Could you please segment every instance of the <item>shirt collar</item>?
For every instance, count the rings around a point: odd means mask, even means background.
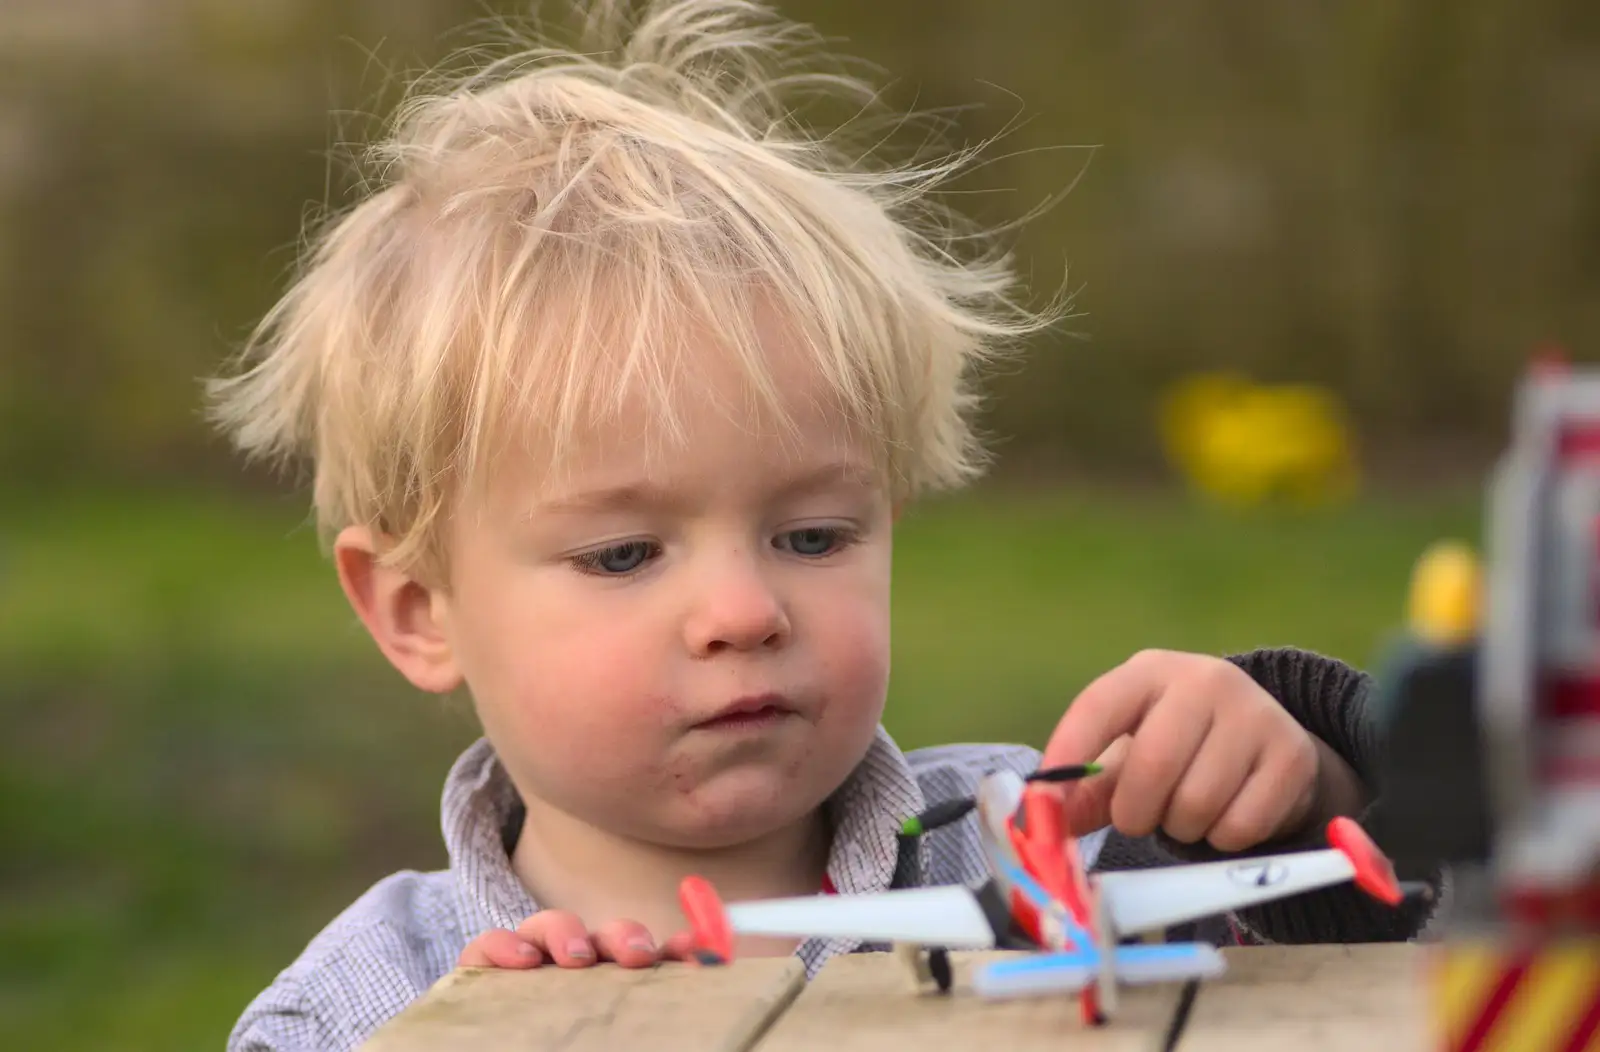
[[[447,778],[441,801],[441,822],[450,865],[468,912],[468,937],[485,928],[514,928],[539,908],[512,870],[509,847],[520,821],[521,801],[504,768],[486,739],[477,740],[458,758]],[[834,833],[827,872],[837,891],[846,894],[889,889],[900,863],[898,834],[902,820],[925,809],[924,796],[905,756],[881,724],[864,758],[825,806]],[[859,944],[848,940],[819,940],[815,950],[845,952]],[[911,863],[926,872],[925,847],[920,845]]]
[[[834,833],[827,873],[839,893],[856,893],[889,889],[899,863],[900,842],[898,836],[903,821],[925,809],[925,798],[906,758],[887,731],[880,725],[864,759],[825,805]],[[918,873],[925,871],[925,861],[919,848]]]
[[[508,775],[486,738],[472,744],[458,759],[448,775],[442,797],[441,824],[451,868],[468,913],[469,937],[486,928],[514,929],[539,908],[511,868],[510,847],[522,803]]]

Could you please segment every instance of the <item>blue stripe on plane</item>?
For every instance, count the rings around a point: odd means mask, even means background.
[[[1215,948],[1205,943],[1195,942],[1159,944],[1121,946],[1115,950],[1115,959],[1119,962],[1134,964],[1144,962],[1193,960],[1197,958],[1215,953]]]
[[[1022,890],[1025,896],[1029,898],[1039,911],[1050,911],[1055,903],[1039,884],[1024,870],[1005,859],[999,859],[999,864],[1006,877]],[[1075,921],[1068,910],[1063,908],[1059,916],[1065,926],[1068,939],[1075,945],[1089,947],[1095,945],[1091,934]]]
[[[1006,860],[1001,860],[1001,867],[1008,879],[1018,886],[1037,908],[1042,910],[1050,907],[1051,899],[1026,871]]]
[[[992,976],[999,977],[1060,969],[1070,967],[1094,967],[1102,958],[1098,951],[1072,951],[1066,952],[1031,954],[1014,960],[998,961],[986,966],[985,971]],[[1211,948],[1204,943],[1178,943],[1119,947],[1114,955],[1117,962],[1138,963],[1165,960],[1193,960]]]

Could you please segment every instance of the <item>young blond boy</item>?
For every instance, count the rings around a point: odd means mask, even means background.
[[[455,965],[647,965],[685,951],[675,889],[688,872],[703,874],[734,899],[980,880],[984,866],[970,821],[932,833],[914,859],[898,856],[895,833],[904,816],[972,790],[984,771],[1101,758],[1109,770],[1067,798],[1091,863],[1105,869],[1310,841],[1330,816],[1370,808],[1361,774],[1374,760],[1362,675],[1334,661],[1290,649],[1219,658],[1148,651],[1107,673],[1072,703],[1045,754],[1021,745],[960,745],[902,753],[880,725],[888,680],[891,541],[896,514],[908,498],[973,478],[981,460],[968,420],[974,366],[1055,318],[1018,309],[1004,261],[961,259],[953,228],[934,226],[926,192],[956,166],[890,171],[855,166],[790,125],[776,87],[848,88],[842,78],[800,76],[803,36],[756,5],[733,0],[656,2],[629,33],[608,4],[589,12],[603,43],[586,56],[544,52],[410,105],[381,151],[381,186],[322,234],[301,277],[263,325],[245,372],[215,387],[217,416],[247,452],[307,456],[315,465],[314,500],[346,595],[382,652],[413,685],[435,693],[467,685],[485,734],[450,770],[441,807],[449,870],[388,876],[337,917],[242,1015],[230,1049],[352,1048]],[[1338,888],[1248,911],[1212,937],[1344,942],[1409,938],[1426,920],[1422,906],[1393,911]],[[852,942],[744,944],[743,953],[798,953],[810,974]]]

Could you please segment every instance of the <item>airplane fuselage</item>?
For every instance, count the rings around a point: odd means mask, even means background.
[[[980,838],[994,885],[1016,929],[1038,948],[1056,951],[1088,951],[1094,947],[1090,916],[1091,892],[1074,839],[1063,828],[1059,799],[1043,786],[1027,785],[1020,776],[999,771],[985,778],[979,789]]]

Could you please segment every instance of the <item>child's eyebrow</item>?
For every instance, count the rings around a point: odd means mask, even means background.
[[[686,502],[681,490],[640,482],[577,492],[540,502],[537,509],[540,513],[575,514],[646,508],[671,511],[681,509]],[[876,474],[857,460],[832,461],[781,480],[768,492],[771,499],[789,499],[837,487],[871,486]]]
[[[856,460],[833,461],[782,480],[774,487],[773,496],[781,498],[789,498],[841,487],[869,487],[874,484],[876,474],[867,466]]]

